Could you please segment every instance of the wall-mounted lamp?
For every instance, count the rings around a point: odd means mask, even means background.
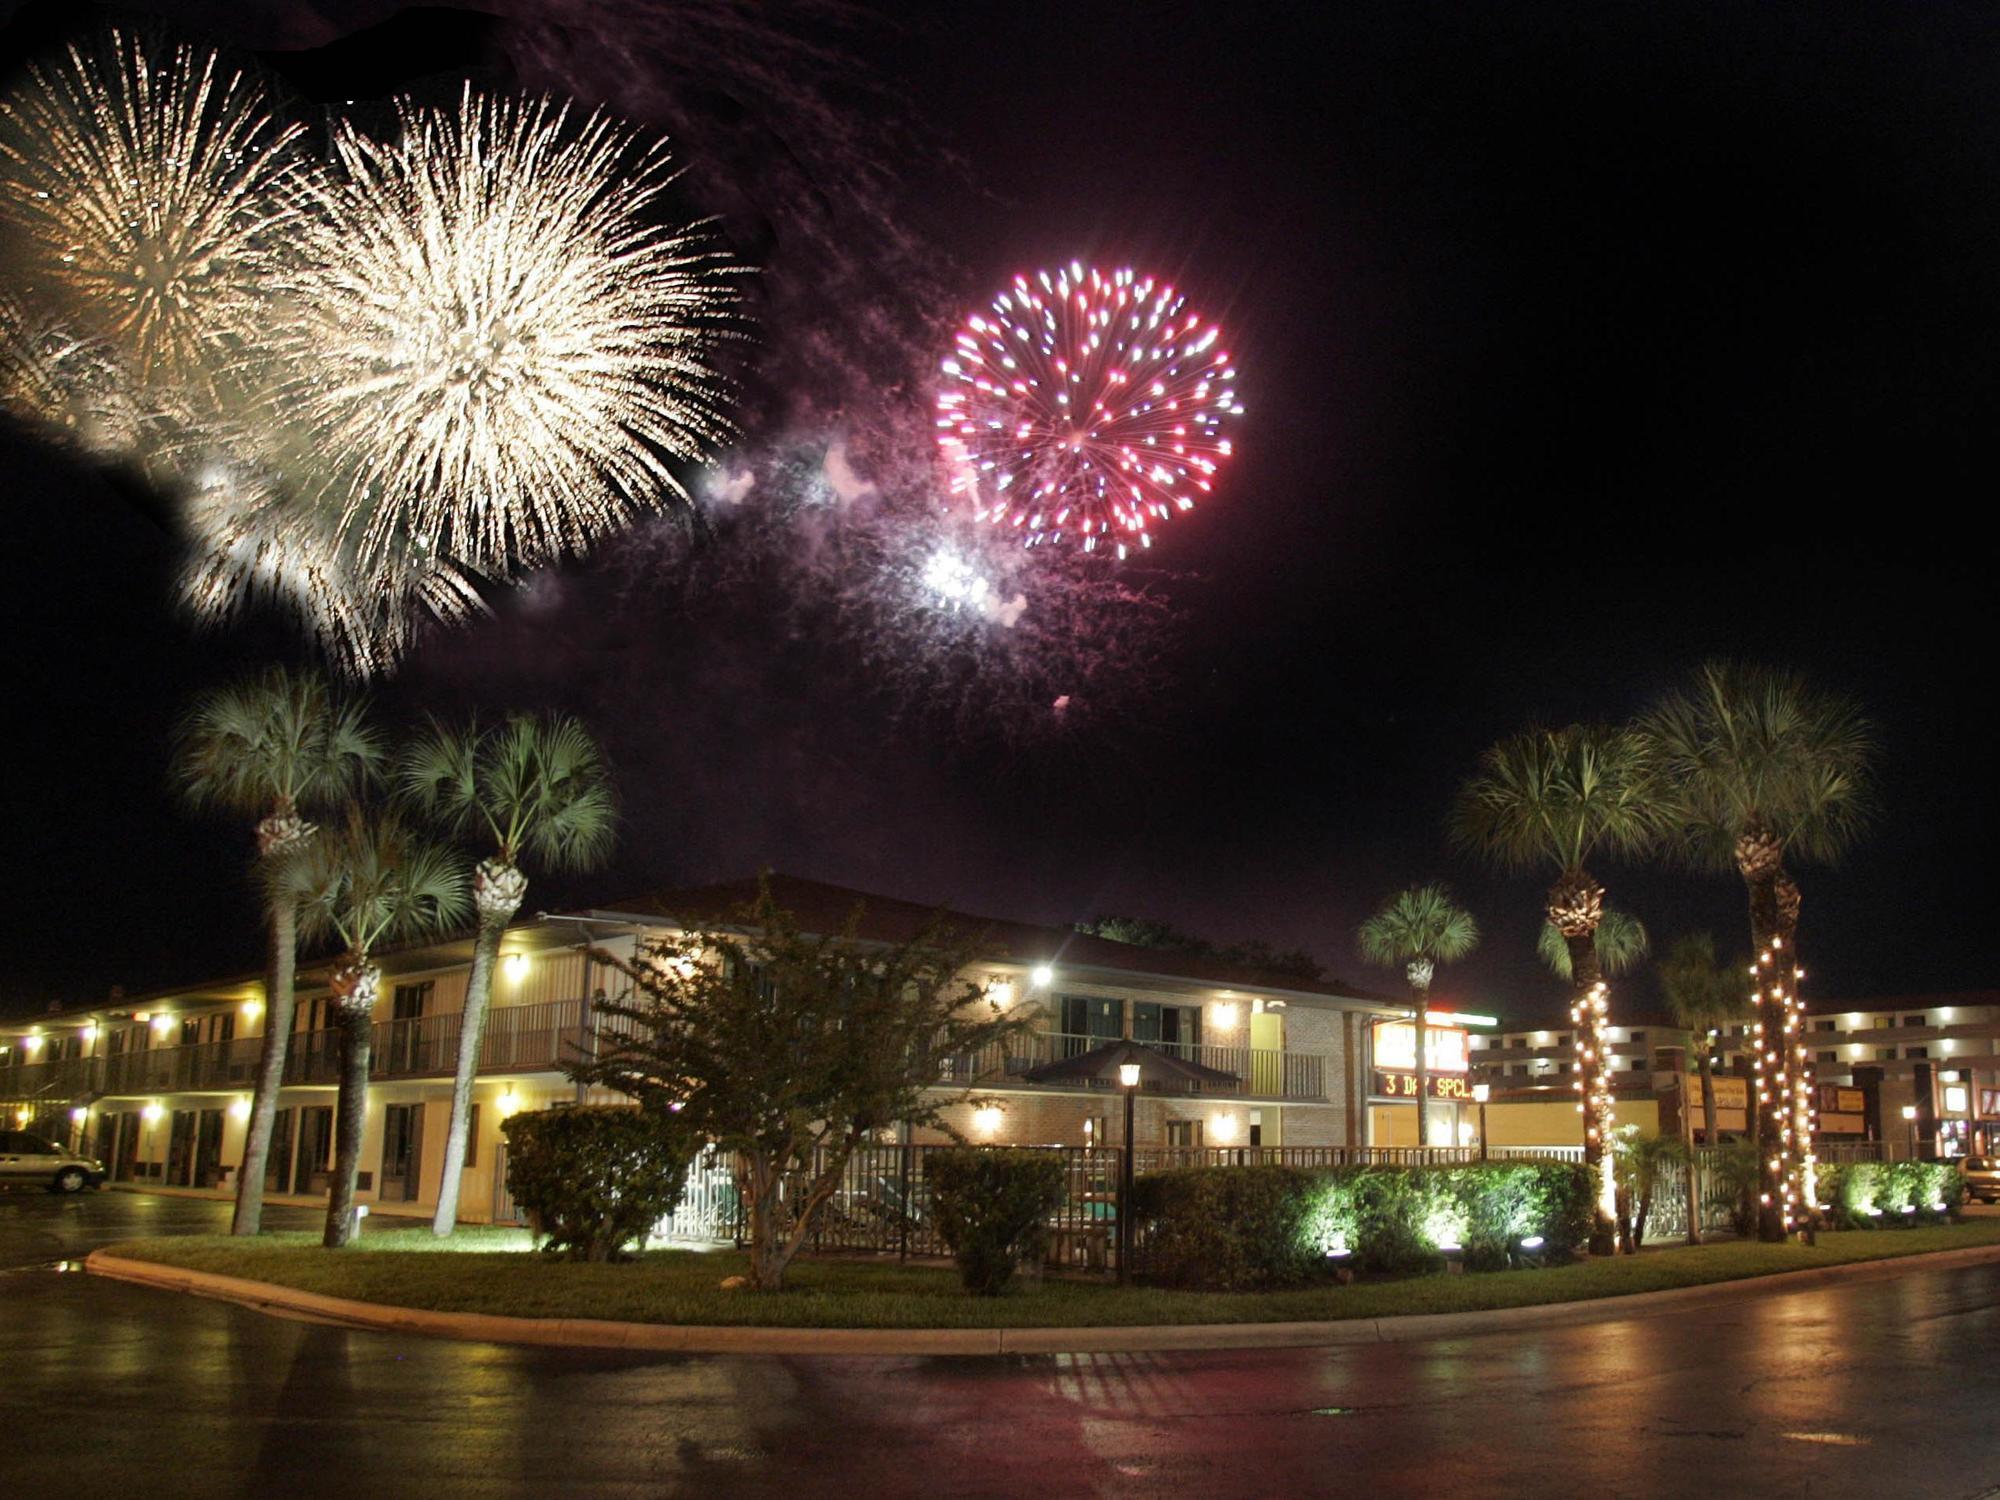
[[[526,978],[530,970],[532,960],[529,954],[522,952],[516,952],[506,956],[503,962],[503,969],[506,977],[510,982],[518,984]]]
[[[1053,983],[1054,971],[1051,965],[1045,963],[1034,966],[1030,972],[1030,980],[1033,987],[1038,988],[1046,988]]]
[[[989,1137],[997,1133],[1003,1122],[1004,1117],[1002,1109],[998,1106],[988,1105],[973,1110],[972,1121],[975,1131],[981,1135]]]
[[[520,1109],[520,1101],[512,1084],[507,1084],[497,1102],[499,1113],[503,1119],[510,1117]]]

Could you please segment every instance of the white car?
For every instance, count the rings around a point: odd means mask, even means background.
[[[0,1131],[0,1186],[41,1186],[52,1192],[75,1193],[101,1185],[107,1175],[103,1164],[93,1159],[79,1156],[39,1136],[20,1131]]]

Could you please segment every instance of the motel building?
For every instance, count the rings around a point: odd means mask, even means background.
[[[1806,1037],[1813,1077],[1818,1144],[1832,1158],[1844,1147],[1861,1156],[2000,1156],[2000,990],[1945,994],[1808,1002]],[[1473,1082],[1488,1087],[1491,1145],[1537,1143],[1550,1134],[1557,1114],[1575,1115],[1573,1037],[1565,1027],[1472,1036]],[[1698,1077],[1690,1067],[1697,1039],[1665,1018],[1640,1016],[1606,1030],[1611,1086],[1619,1125],[1638,1125],[1643,1133],[1679,1133],[1681,1100],[1688,1100],[1692,1132],[1699,1143],[1705,1122]],[[1718,1135],[1725,1139],[1747,1131],[1753,1057],[1748,1023],[1735,1023],[1717,1038],[1715,1073]]]
[[[1126,1037],[1229,1074],[1232,1081],[1167,1092],[1148,1085],[1137,1097],[1133,1144],[1140,1149],[1404,1148],[1417,1142],[1413,1025],[1405,1003],[1349,985],[1276,976],[1048,927],[966,916],[962,928],[990,935],[997,956],[974,973],[1003,1005],[1036,1007],[1035,1030],[994,1054],[947,1059],[940,1087],[977,1086],[979,1103],[958,1105],[954,1125],[975,1143],[1121,1146],[1123,1104],[1114,1085],[1028,1083],[1024,1070]],[[243,977],[68,1006],[0,1027],[0,1122],[102,1159],[115,1185],[220,1197],[232,1193],[262,1047],[266,1007],[259,977]],[[756,894],[748,880],[523,921],[506,933],[482,1050],[460,1213],[469,1222],[511,1219],[500,1122],[512,1113],[579,1100],[560,1064],[591,1044],[593,1003],[623,991],[623,975],[589,956],[591,947],[628,957],[643,940],[675,932],[673,918],[724,922]],[[357,1200],[379,1213],[427,1213],[436,1200],[471,945],[471,935],[385,953]],[[323,1202],[333,1157],[338,1055],[322,962],[300,964],[295,1018],[266,1183],[271,1202]],[[812,881],[774,876],[774,894],[807,931],[835,931],[857,902],[865,903],[863,939],[907,940],[932,909]],[[1428,1034],[1433,1143],[1472,1143],[1469,1032],[1449,1011],[1432,1010]]]

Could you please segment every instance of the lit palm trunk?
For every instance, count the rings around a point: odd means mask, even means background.
[[[335,1161],[323,1239],[326,1248],[344,1248],[354,1235],[354,1200],[366,1122],[368,1082],[370,1077],[374,1005],[380,989],[380,971],[362,960],[350,967],[345,994],[337,991],[341,1031],[341,1071],[337,1104]]]
[[[516,868],[491,860],[482,862],[474,878],[474,903],[480,917],[460,1027],[451,1107],[433,1233],[449,1235],[455,1227],[468,1140],[472,1098],[501,940],[523,901],[528,886],[524,875]]]

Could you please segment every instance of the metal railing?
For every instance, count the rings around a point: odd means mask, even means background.
[[[1144,1042],[1161,1053],[1231,1074],[1238,1080],[1233,1084],[1147,1084],[1141,1087],[1144,1094],[1201,1094],[1210,1096],[1318,1100],[1326,1098],[1324,1057],[1278,1049],[1175,1042]],[[1036,1066],[1077,1057],[1116,1038],[1036,1030],[940,1059],[940,1082],[996,1087],[1036,1087],[1021,1076]],[[1115,1081],[1107,1079],[1095,1084],[1082,1080],[1062,1087],[1100,1087],[1115,1092]]]

